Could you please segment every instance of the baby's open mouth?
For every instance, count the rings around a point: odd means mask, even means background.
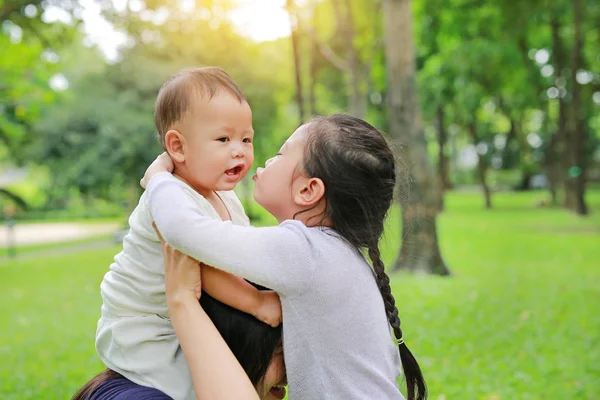
[[[240,174],[242,170],[242,166],[240,165],[239,165],[235,167],[227,170],[225,172],[226,175],[232,176]]]

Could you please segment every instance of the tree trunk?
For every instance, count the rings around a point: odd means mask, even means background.
[[[353,115],[360,118],[364,118],[367,107],[367,99],[361,87],[363,83],[361,77],[361,70],[362,68],[357,51],[354,44],[355,30],[354,22],[350,0],[344,0],[344,6],[340,5],[340,0],[332,0],[337,20],[340,25],[340,32],[344,45],[347,70],[348,100],[349,112]]]
[[[449,177],[449,160],[446,154],[447,134],[445,124],[445,113],[443,105],[438,104],[436,113],[438,137],[438,180],[440,184],[439,189],[439,200],[438,207],[439,211],[444,211],[444,195],[445,191],[451,188],[451,185]]]
[[[503,113],[509,118],[510,124],[510,128],[508,133],[506,137],[505,146],[502,153],[502,162],[503,168],[507,166],[512,167],[510,164],[510,159],[512,143],[517,139],[515,126],[514,119],[509,116],[506,112]]]
[[[549,139],[548,144],[544,151],[544,158],[542,163],[542,167],[546,175],[548,188],[551,198],[551,206],[556,207],[559,203],[559,190],[563,184],[561,180],[561,167],[557,149],[557,140],[559,140],[558,132],[553,132]],[[549,129],[550,122],[549,115],[550,113],[548,109],[542,125],[542,131],[548,131]]]
[[[555,181],[554,187],[563,187],[566,194],[568,183],[566,179],[566,172],[568,168],[569,161],[566,149],[567,143],[567,105],[563,96],[558,96],[559,105],[557,127],[551,146],[548,150],[549,159],[553,162],[553,177]],[[563,75],[565,67],[565,53],[564,48],[560,34],[561,26],[558,12],[555,11],[551,20],[552,54],[556,79],[557,82],[560,79],[564,79]]]
[[[517,142],[519,149],[519,156],[522,175],[521,178],[521,182],[518,189],[524,191],[531,189],[531,179],[534,175],[534,171],[531,164],[527,161],[531,153],[531,147],[527,144],[523,127],[523,122],[524,116],[521,114],[515,118],[511,118],[511,127],[514,131],[515,139]]]
[[[547,179],[548,188],[551,195],[551,202],[554,207],[557,203],[557,188],[563,184],[560,182],[560,167],[558,164],[559,160],[556,153],[557,135],[556,131],[550,136],[549,143],[544,152],[544,160],[542,163],[542,167]],[[531,68],[532,64],[528,55],[530,48],[527,41],[526,32],[518,37],[517,43],[520,51],[524,66],[530,69],[531,76],[529,79],[534,83],[535,91],[539,96],[545,99],[540,99],[539,108],[542,109],[543,105],[547,105],[550,103],[544,93],[545,85],[542,83],[538,65]],[[558,25],[555,28],[552,24],[558,24],[558,20],[553,18],[551,26],[554,45],[560,46],[560,41]],[[546,111],[542,130],[548,132],[548,111]],[[553,59],[557,54],[553,46],[552,53]],[[556,68],[556,76],[560,74],[559,68]],[[526,174],[532,175],[524,170],[523,182]],[[529,181],[526,187],[530,187]]]
[[[484,157],[477,152],[478,162],[477,166],[478,170],[478,177],[483,190],[485,201],[485,209],[492,209],[491,191],[487,183],[487,163]],[[479,143],[476,124],[475,122],[470,122],[468,128],[468,132],[474,146],[477,146]]]
[[[312,8],[312,24],[310,32],[310,58],[309,93],[309,112],[310,116],[314,116],[318,114],[317,110],[315,89],[316,85],[318,69],[318,60],[320,51],[319,48],[319,44],[317,34],[317,28],[316,24],[318,20],[317,15],[318,7],[315,3]]]
[[[384,0],[385,45],[387,72],[389,133],[396,145],[407,145],[407,150],[397,155],[400,160],[404,156],[406,165],[412,166],[408,195],[400,195],[402,210],[402,245],[394,268],[449,276],[450,273],[442,258],[438,242],[436,219],[438,199],[436,177],[429,159],[418,103],[416,85],[416,65],[411,12],[409,0]]]
[[[299,22],[296,7],[293,0],[287,0],[287,7],[289,15],[291,28],[291,35],[292,47],[295,70],[296,96],[299,112],[299,125],[301,125],[305,122],[304,109],[304,102],[302,86],[301,71],[301,65],[299,59],[299,39],[298,35],[299,27]]]
[[[315,31],[311,37],[310,69],[309,84],[309,112],[310,116],[314,116],[318,114],[316,104],[316,99],[315,90],[318,70],[317,66],[318,66],[317,62],[319,53],[319,48],[316,36],[316,32]],[[313,30],[317,28],[313,28]]]
[[[571,58],[571,71],[570,76],[572,97],[570,108],[568,126],[568,130],[570,138],[568,142],[568,149],[570,164],[567,189],[567,203],[569,207],[579,215],[588,215],[588,210],[585,200],[585,186],[586,164],[585,143],[586,131],[584,115],[581,104],[581,86],[576,80],[577,71],[583,67],[583,31],[582,27],[584,6],[582,4],[584,0],[572,0],[573,14],[574,41]]]
[[[555,207],[558,203],[558,192],[560,185],[560,176],[561,170],[559,165],[559,161],[556,150],[556,145],[557,135],[553,134],[550,138],[550,141],[545,153],[544,167],[548,183],[548,187],[551,197],[551,205]]]

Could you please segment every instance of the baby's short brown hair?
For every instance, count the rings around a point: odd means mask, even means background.
[[[155,105],[154,118],[161,145],[165,148],[165,135],[175,122],[180,120],[189,109],[192,103],[193,95],[197,93],[210,99],[214,96],[221,90],[225,90],[236,98],[241,103],[247,100],[239,88],[232,79],[223,69],[216,67],[203,67],[197,68],[185,69],[174,75],[167,81],[163,85],[159,91]]]

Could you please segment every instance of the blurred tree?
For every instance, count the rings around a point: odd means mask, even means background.
[[[332,0],[332,2],[335,13],[339,35],[343,43],[345,58],[340,65],[342,72],[347,75],[348,101],[348,109],[350,113],[360,118],[364,118],[367,110],[366,95],[363,88],[363,67],[359,57],[359,52],[355,45],[356,30],[352,5],[350,0]]]
[[[382,36],[379,23],[381,11],[379,2],[360,0],[332,0],[312,3],[309,19],[310,33],[313,49],[319,52],[324,64],[312,64],[311,75],[315,77],[314,71],[319,70],[320,74],[318,84],[327,87],[330,93],[336,95],[330,99],[328,108],[335,112],[341,110],[363,118],[369,118],[369,100],[373,94],[379,99],[382,94],[374,92],[376,86],[384,85],[384,81],[373,82],[384,76],[373,77],[374,68],[383,70]],[[382,100],[376,100],[377,105]]]
[[[79,79],[72,79],[71,89],[62,101],[54,106],[36,126],[38,139],[30,151],[31,157],[47,165],[51,172],[51,190],[59,192],[48,200],[54,200],[70,187],[75,187],[86,199],[95,196],[105,197],[112,185],[117,184],[137,187],[145,168],[160,151],[152,119],[152,112],[155,95],[161,83],[161,74],[151,67],[150,60],[132,53],[130,60],[135,63],[135,74],[129,73],[131,64],[124,63],[108,66],[103,70],[86,74]],[[96,61],[94,57],[80,59],[80,64]]]
[[[566,137],[567,109],[566,96],[558,94],[558,113],[556,127],[550,138],[545,155],[545,167],[549,182],[549,187],[551,194],[552,203],[557,205],[558,190],[565,186],[566,174],[568,167],[567,159],[564,155],[566,151]],[[559,16],[564,13],[564,5],[558,3],[551,10],[550,22],[551,32],[552,59],[556,85],[564,90],[566,82],[566,78],[564,77],[566,64],[565,58],[566,54],[561,35],[561,28],[562,24]],[[563,10],[559,10],[560,6]]]
[[[387,25],[399,26],[380,6],[400,8],[401,1],[336,0],[291,1],[292,21],[298,21],[295,50],[289,38],[259,44],[238,34],[228,15],[235,3],[230,0],[191,1],[159,0],[128,2],[123,9],[110,0],[97,0],[109,20],[129,37],[118,58],[107,65],[105,60],[79,44],[83,36],[78,30],[79,0],[0,0],[0,77],[0,158],[50,165],[53,172],[49,190],[57,199],[71,194],[69,185],[90,196],[107,196],[126,186],[136,187],[139,172],[158,150],[152,124],[152,105],[161,82],[181,68],[216,64],[226,69],[244,91],[253,109],[256,136],[255,147],[257,165],[271,155],[298,123],[297,103],[301,104],[304,119],[307,114],[347,111],[363,117],[409,146],[408,159],[415,171],[408,211],[429,221],[431,196],[436,197],[436,208],[443,206],[443,192],[454,180],[459,184],[480,181],[488,206],[500,171],[520,169],[520,182],[510,183],[519,188],[529,189],[531,178],[543,171],[547,175],[552,200],[584,198],[585,176],[598,146],[600,121],[592,96],[600,90],[599,30],[600,3],[581,0],[533,0],[526,2],[487,2],[468,0],[416,0],[408,3],[414,11],[416,49],[413,62],[405,59],[412,52]],[[408,251],[436,229],[417,219],[404,251]],[[462,154],[471,149],[478,149],[475,169],[463,163]],[[430,155],[437,164],[437,173],[420,165]],[[424,258],[416,251],[415,258],[436,260],[437,241]],[[419,96],[409,78],[410,67],[417,72]],[[63,91],[51,89],[50,84],[63,74]],[[574,11],[578,5],[585,11],[578,16]],[[106,171],[93,170],[100,163]]]
[[[193,22],[200,13],[179,13],[175,7],[166,20],[156,21],[163,4],[159,3],[155,10],[147,8],[134,12],[130,10],[119,13],[107,8],[106,12],[119,28],[127,28],[130,39],[127,49],[122,49],[120,60],[108,66],[93,50],[75,46],[66,56],[72,63],[64,71],[70,82],[70,87],[58,104],[46,110],[44,118],[36,127],[38,139],[29,151],[30,158],[49,166],[52,173],[52,186],[57,193],[54,199],[64,196],[68,187],[76,187],[83,196],[109,196],[114,186],[127,187],[133,198],[139,191],[138,182],[146,167],[161,150],[157,140],[153,119],[154,102],[159,89],[168,76],[183,68],[210,65],[222,66],[243,90],[253,110],[256,161],[258,165],[275,153],[283,139],[297,126],[287,118],[278,118],[279,113],[286,113],[292,97],[293,87],[286,73],[290,66],[285,55],[289,47],[286,40],[261,44],[254,43],[236,34],[223,15],[208,22]],[[269,66],[274,63],[285,66],[281,73],[277,73]],[[201,9],[220,16],[218,8],[212,9]],[[248,62],[257,66],[249,68]]]
[[[387,65],[389,134],[397,145],[406,145],[408,150],[399,152],[398,159],[405,157],[410,169],[409,194],[401,196],[402,212],[402,245],[394,268],[445,275],[450,273],[441,256],[438,241],[436,222],[438,201],[436,178],[429,161],[418,102],[416,86],[416,75],[415,51],[413,42],[412,19],[409,0],[384,0],[384,14],[386,30],[386,57]]]
[[[302,65],[300,61],[300,20],[294,0],[286,0],[286,7],[289,14],[291,29],[291,36],[292,52],[294,63],[294,71],[296,87],[296,99],[299,115],[299,126],[305,122],[304,103],[302,72]]]
[[[56,100],[56,94],[49,84],[50,80],[58,70],[59,51],[76,37],[78,1],[0,0],[0,24],[2,28],[0,35],[0,77],[0,140],[6,148],[6,155],[12,162],[24,163],[22,147],[32,140],[31,125],[40,115],[42,108]],[[50,7],[63,13],[64,21],[46,22],[45,13]]]
[[[316,89],[319,67],[319,59],[320,55],[319,50],[319,44],[317,34],[318,8],[316,4],[310,4],[312,16],[311,21],[307,21],[309,32],[308,36],[310,43],[310,48],[309,52],[310,56],[308,83],[309,88],[308,92],[308,113],[310,116],[314,116],[318,114],[317,108]]]
[[[571,102],[568,119],[567,130],[568,134],[567,147],[567,156],[570,162],[566,191],[566,205],[580,215],[588,215],[588,208],[585,201],[585,192],[587,164],[586,149],[587,124],[584,106],[582,104],[582,89],[577,77],[584,66],[584,39],[583,24],[585,5],[585,0],[572,0],[573,28],[573,43],[571,55],[570,75],[571,85]]]

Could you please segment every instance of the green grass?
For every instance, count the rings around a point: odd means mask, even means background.
[[[454,276],[447,278],[398,274],[393,277],[393,287],[399,307],[406,341],[423,366],[433,399],[600,399],[600,271],[598,259],[600,244],[600,192],[594,192],[589,199],[597,213],[584,220],[559,209],[534,209],[534,204],[545,194],[499,194],[495,196],[496,211],[483,212],[481,196],[470,194],[454,194],[448,197],[448,211],[441,216],[439,230],[443,255]],[[394,259],[399,228],[388,231],[386,259],[390,264]]]
[[[47,259],[24,261],[0,265],[0,303],[4,306],[0,318],[0,399],[68,399],[77,387],[103,368],[95,355],[94,344],[95,327],[100,311],[99,284],[117,248],[109,250],[97,251]]]
[[[33,245],[20,246],[16,248],[16,252],[17,258],[24,255],[28,255],[34,252],[57,249],[74,246],[75,245],[82,245],[111,239],[115,236],[112,234],[110,235],[100,235],[62,242],[54,243],[48,243]],[[4,261],[10,261],[10,252],[8,248],[2,247],[4,248],[0,248],[0,264]]]
[[[17,224],[21,225],[34,224],[57,223],[68,223],[91,224],[98,224],[116,222],[120,223],[123,222],[125,217],[121,216],[92,217],[87,218],[78,216],[78,217],[67,216],[61,217],[37,218],[26,216],[22,218],[17,219]]]
[[[494,199],[497,210],[483,211],[480,195],[470,193],[452,193],[447,198],[447,211],[438,219],[443,254],[454,276],[448,278],[394,274],[392,279],[406,341],[423,367],[430,389],[432,400],[453,399],[519,400],[536,399],[600,399],[600,271],[598,257],[600,246],[600,192],[593,192],[588,199],[596,213],[584,220],[560,209],[535,208],[536,201],[546,196],[542,193],[496,194]],[[24,261],[0,265],[0,356],[0,399],[65,399],[103,366],[96,358],[93,344],[100,303],[99,284],[117,248],[39,260]],[[385,241],[384,257],[391,264],[399,247],[398,209],[393,211]]]

